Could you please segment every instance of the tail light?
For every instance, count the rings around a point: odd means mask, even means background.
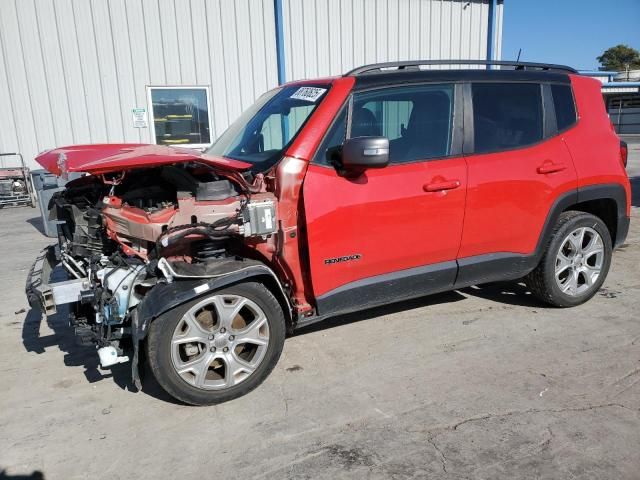
[[[621,161],[624,167],[626,168],[627,164],[628,154],[628,150],[627,143],[623,141],[620,141],[620,155]]]

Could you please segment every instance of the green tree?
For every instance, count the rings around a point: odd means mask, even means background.
[[[601,70],[608,70],[623,71],[627,69],[627,68],[632,69],[640,68],[640,53],[637,49],[632,48],[627,45],[620,44],[604,51],[602,55],[596,58],[602,64]]]

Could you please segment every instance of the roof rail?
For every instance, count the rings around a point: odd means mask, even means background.
[[[392,69],[396,71],[404,70],[408,68],[433,65],[475,65],[498,66],[509,66],[514,67],[514,70],[530,70],[553,71],[560,71],[572,73],[578,73],[576,70],[568,66],[552,64],[537,63],[513,61],[491,60],[415,60],[413,61],[407,61],[380,63],[362,66],[348,72],[343,76],[356,76],[371,72]]]

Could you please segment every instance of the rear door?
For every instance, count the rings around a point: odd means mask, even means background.
[[[303,189],[312,282],[320,314],[352,309],[449,287],[453,284],[457,268],[455,261],[461,238],[465,199],[466,177],[465,160],[460,156],[462,139],[459,90],[454,84],[395,87],[356,93],[328,133],[306,175]],[[344,139],[348,122],[351,137],[386,136],[390,141],[390,164],[385,168],[367,171],[358,178],[342,177],[330,162]]]
[[[577,183],[576,173],[568,150],[557,130],[550,85],[537,83],[493,83],[474,83],[467,86],[469,114],[473,121],[473,129],[468,129],[464,147],[471,152],[467,157],[468,171],[468,188],[465,220],[459,256],[460,272],[458,283],[469,283],[477,275],[477,282],[494,280],[493,275],[518,277],[518,270],[528,268],[527,259],[534,253],[547,216],[555,200],[565,192],[575,190]]]

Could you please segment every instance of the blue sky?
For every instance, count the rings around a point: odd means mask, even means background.
[[[594,69],[599,66],[596,57],[609,47],[623,43],[640,50],[640,0],[504,0],[504,17],[502,59],[516,59],[519,48],[522,48],[521,60],[565,64],[581,69]]]

